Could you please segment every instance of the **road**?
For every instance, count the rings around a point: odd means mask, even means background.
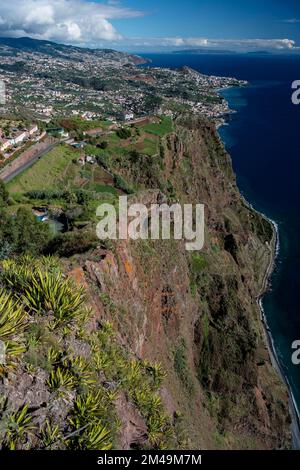
[[[29,168],[40,159],[50,151],[62,142],[58,141],[51,144],[45,149],[41,151],[35,155],[28,161],[15,170],[11,172],[8,176],[2,178],[0,172],[0,178],[6,183],[10,182],[10,181],[21,173]]]

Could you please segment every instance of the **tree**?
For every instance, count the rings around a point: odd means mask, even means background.
[[[140,155],[136,149],[135,149],[131,151],[129,155],[130,160],[133,164],[137,163],[140,159]]]
[[[9,198],[9,194],[3,181],[0,178],[0,207],[6,206],[8,203]]]
[[[117,133],[117,136],[121,139],[127,139],[131,137],[131,130],[127,128],[122,128],[118,129],[116,133]]]
[[[48,225],[37,220],[34,214],[29,209],[23,208],[19,208],[16,215],[11,224],[11,236],[15,252],[19,254],[25,253],[40,254],[44,249],[50,240],[51,236],[50,230]]]
[[[147,113],[148,112],[155,112],[161,105],[163,101],[161,97],[156,95],[149,95],[145,97],[144,103],[144,107]]]
[[[108,142],[106,141],[104,141],[102,142],[96,146],[104,150],[107,149],[108,145]]]

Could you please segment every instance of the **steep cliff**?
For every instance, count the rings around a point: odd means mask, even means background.
[[[257,301],[265,284],[265,277],[274,252],[274,234],[271,224],[247,206],[238,191],[230,159],[210,122],[189,115],[176,119],[174,132],[161,139],[160,154],[156,157],[137,157],[128,165],[118,158],[112,163],[127,182],[141,189],[131,199],[148,204],[162,202],[205,203],[205,246],[201,252],[187,252],[183,241],[166,240],[156,241],[144,240],[103,243],[95,249],[60,261],[64,272],[85,290],[85,303],[92,310],[84,316],[75,316],[66,324],[55,323],[55,314],[50,307],[46,316],[30,320],[30,334],[25,330],[26,352],[17,359],[13,369],[5,371],[0,393],[7,398],[2,420],[14,409],[27,403],[32,410],[32,423],[44,427],[47,417],[58,434],[45,442],[51,447],[94,448],[92,439],[82,427],[89,419],[79,420],[80,399],[84,401],[91,390],[103,391],[100,416],[91,418],[96,428],[103,425],[112,438],[103,439],[102,444],[124,449],[141,447],[210,449],[285,448],[290,446],[290,423],[287,392],[271,365]],[[78,357],[82,358],[84,366],[77,365],[77,381],[70,384],[57,380],[57,371],[71,370]],[[42,447],[45,440],[36,430],[33,437],[17,441],[16,447]],[[9,290],[8,267],[2,269],[2,284]],[[78,377],[85,367],[87,376],[81,383]],[[4,432],[3,445],[11,443]],[[67,437],[75,430],[77,437]],[[52,354],[47,352],[51,344]]]

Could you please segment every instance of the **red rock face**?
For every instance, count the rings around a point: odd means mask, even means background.
[[[85,265],[88,284],[97,284],[100,291],[108,295],[114,305],[113,312],[101,304],[101,300],[94,295],[93,300],[98,304],[104,318],[112,321],[124,343],[139,357],[161,363],[168,375],[162,393],[162,398],[169,412],[181,411],[191,440],[197,448],[246,448],[249,442],[256,448],[271,448],[285,446],[289,440],[287,395],[270,364],[256,299],[262,287],[264,276],[273,252],[266,243],[268,230],[263,221],[246,207],[237,189],[229,158],[216,135],[212,125],[181,121],[177,123],[176,133],[164,140],[164,178],[172,183],[180,200],[184,202],[205,204],[206,224],[206,243],[201,255],[205,262],[202,267],[193,266],[192,257],[186,251],[183,242],[165,241],[124,241],[116,243],[113,251],[92,254]],[[157,201],[160,193],[150,190],[133,197],[133,201],[149,204]],[[224,429],[230,436],[229,441],[215,442],[217,429]]]
[[[131,202],[148,205],[162,201],[180,201],[184,203],[204,203],[206,222],[204,249],[199,253],[186,252],[184,241],[162,240],[99,242],[99,247],[81,255],[76,255],[63,261],[65,270],[78,286],[84,286],[92,314],[79,325],[54,331],[43,328],[43,320],[47,321],[47,314],[40,319],[41,338],[45,337],[45,344],[39,343],[34,356],[27,358],[38,363],[33,372],[25,363],[19,362],[0,384],[0,395],[8,396],[9,404],[19,406],[26,402],[36,409],[34,418],[43,424],[50,415],[61,428],[65,427],[77,393],[75,389],[70,390],[63,399],[48,390],[49,371],[43,369],[48,350],[52,344],[66,355],[70,352],[93,364],[94,356],[93,347],[89,340],[93,334],[99,335],[106,320],[113,324],[117,343],[129,364],[132,358],[146,360],[161,364],[167,375],[159,394],[176,434],[179,448],[204,449],[284,448],[290,445],[290,437],[287,393],[271,365],[256,298],[262,291],[273,248],[272,232],[268,223],[246,206],[237,189],[229,158],[217,137],[211,124],[190,118],[182,118],[176,121],[175,133],[162,139],[160,174],[140,168],[141,175],[127,169],[126,177],[145,188],[131,198]],[[121,388],[113,405],[121,424],[118,434],[118,448],[127,449],[147,444],[149,429],[134,400]],[[103,371],[97,369],[97,386],[114,391],[118,383],[120,372],[109,383]],[[29,443],[32,449],[40,445],[36,440]],[[146,184],[148,175],[151,182],[149,190]],[[44,358],[41,364],[39,354]]]

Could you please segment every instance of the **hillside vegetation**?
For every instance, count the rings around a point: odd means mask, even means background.
[[[174,123],[164,120],[90,139],[83,151],[63,146],[55,149],[55,166],[49,165],[48,186],[38,185],[38,176],[46,178],[45,161],[38,163],[7,186],[10,193],[1,185],[1,215],[6,221],[0,228],[1,255],[0,274],[0,340],[6,344],[7,360],[1,367],[0,394],[2,398],[0,413],[0,440],[2,448],[17,449],[174,449],[256,449],[289,448],[291,442],[287,392],[271,365],[256,298],[262,292],[266,271],[274,251],[274,234],[270,223],[246,205],[238,192],[230,160],[211,122],[186,115],[178,118]],[[95,238],[96,206],[103,201],[117,203],[118,194],[127,194],[130,200],[148,204],[161,202],[204,203],[206,224],[205,247],[201,252],[187,253],[183,241],[168,240],[102,241]],[[31,209],[41,205],[67,218],[67,229],[57,235],[50,234],[47,224],[36,221]],[[77,160],[83,152],[95,155],[96,163],[80,165]],[[146,138],[153,142],[153,152],[146,152],[144,145]],[[115,189],[102,191],[95,184],[108,186]],[[21,241],[22,222],[26,227],[23,245]],[[27,186],[26,181],[34,181],[34,188]]]

